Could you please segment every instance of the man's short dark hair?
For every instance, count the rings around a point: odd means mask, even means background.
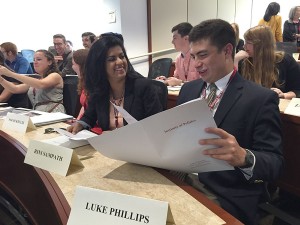
[[[55,38],[59,38],[63,39],[63,42],[66,43],[66,39],[64,35],[60,34],[56,34],[54,35],[53,36],[53,40]]]
[[[221,51],[228,43],[232,44],[234,50],[235,49],[236,43],[235,33],[234,30],[231,25],[227,22],[223,20],[219,19],[212,19],[210,20],[206,20],[195,26],[194,26],[189,35],[189,39],[190,43],[199,41],[204,39],[209,40],[211,45],[213,45],[217,47],[218,51]],[[234,57],[235,51],[233,51],[233,53],[232,57]]]
[[[96,39],[96,35],[94,33],[90,32],[85,32],[80,36],[85,37],[89,37],[89,39],[91,42],[92,44]]]
[[[177,31],[181,36],[182,37],[188,35],[191,30],[193,27],[190,23],[186,22],[185,22],[178,24],[172,28],[171,32],[173,33],[173,32]]]

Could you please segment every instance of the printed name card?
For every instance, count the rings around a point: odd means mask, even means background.
[[[284,112],[286,114],[294,115],[296,116],[300,116],[300,98],[293,98],[288,105]]]
[[[2,128],[25,134],[26,132],[27,131],[36,129],[35,125],[32,122],[29,116],[18,114],[8,112],[3,123],[3,124]]]
[[[25,157],[24,163],[26,163],[39,168],[52,172],[65,176],[81,169],[84,167],[80,161],[76,153],[71,149],[42,142],[34,140],[31,140]]]
[[[77,186],[73,202],[71,211],[67,225],[83,225],[81,224],[90,225],[100,224],[111,225],[145,225],[143,224],[152,225],[165,225],[168,223],[175,224],[167,202],[149,199],[133,196],[90,188]]]

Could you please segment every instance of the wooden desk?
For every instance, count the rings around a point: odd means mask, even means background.
[[[76,185],[100,189],[137,196],[165,201],[169,203],[173,217],[177,225],[195,224],[224,224],[237,225],[241,223],[221,208],[209,200],[203,195],[191,187],[179,181],[170,175],[167,171],[124,162],[107,158],[94,150],[90,146],[86,146],[74,150],[79,156],[84,166],[83,170],[65,177],[52,173],[51,174],[69,203],[71,205],[74,195]],[[68,125],[61,123],[40,127],[38,130],[29,132],[24,135],[9,131],[5,132],[19,141],[27,147],[31,139],[41,140],[51,138],[57,136],[57,134],[43,134],[44,129],[50,127],[65,127]]]
[[[276,183],[279,187],[300,197],[300,181],[299,177],[300,165],[300,153],[299,149],[300,143],[300,117],[284,114],[284,111],[288,104],[289,104],[290,100],[280,99],[279,107],[281,114],[282,125],[283,141],[283,153],[285,160],[285,167],[282,175]],[[168,100],[168,109],[176,106],[176,103],[179,92],[173,91],[169,91]]]

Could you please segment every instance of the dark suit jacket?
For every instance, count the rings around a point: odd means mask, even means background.
[[[244,80],[238,72],[232,80],[222,98],[214,117],[217,127],[221,128],[234,136],[241,147],[248,149],[255,155],[256,160],[252,178],[248,181],[238,167],[231,171],[200,173],[198,176],[200,181],[215,192],[223,208],[246,224],[255,224],[255,220],[257,209],[257,205],[260,200],[265,190],[263,181],[272,181],[279,176],[283,163],[283,159],[281,151],[281,127],[280,116],[278,106],[279,101],[278,96],[275,92],[257,85],[252,82]],[[199,97],[204,84],[203,80],[196,80],[184,84],[180,92],[178,100],[178,105]]]
[[[152,115],[157,113],[163,111],[163,107],[161,103],[156,90],[151,81],[143,77],[136,78],[127,78],[126,81],[125,86],[124,105],[124,109],[137,120],[141,120]],[[109,96],[107,96],[100,101],[100,96],[98,95],[93,96],[88,103],[88,106],[81,120],[93,127],[98,120],[98,124],[104,131],[109,129],[109,107],[111,103],[109,101]],[[127,124],[125,120],[123,120],[125,126]]]

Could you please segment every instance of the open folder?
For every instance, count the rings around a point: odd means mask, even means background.
[[[99,136],[88,139],[89,143],[97,150],[104,155],[110,158],[149,166],[192,173],[197,172],[202,172],[226,170],[230,170],[234,168],[224,161],[211,158],[202,154],[203,149],[211,148],[214,146],[201,146],[198,141],[205,138],[215,138],[215,135],[206,133],[204,129],[208,127],[216,127],[212,114],[207,106],[207,103],[203,100],[196,100],[162,112],[137,122],[128,125],[110,132],[106,132]]]

